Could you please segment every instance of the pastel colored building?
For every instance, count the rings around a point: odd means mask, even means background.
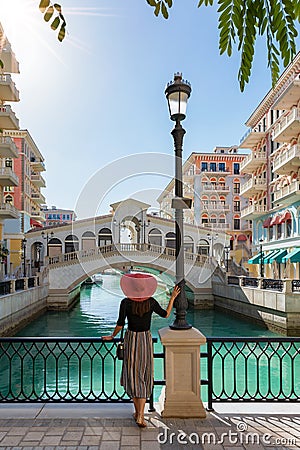
[[[240,148],[247,148],[251,150],[251,154],[242,163],[241,170],[248,174],[248,180],[242,188],[241,193],[249,199],[249,204],[242,210],[241,215],[243,219],[252,220],[253,226],[253,250],[255,254],[250,261],[254,270],[262,276],[269,278],[279,279],[283,278],[300,279],[300,53],[298,53],[291,64],[284,71],[275,85],[262,100],[246,122],[249,129],[240,142]]]
[[[241,166],[247,154],[239,154],[236,146],[230,147],[217,147],[211,152],[193,152],[183,164],[183,184],[184,196],[192,200],[192,208],[184,210],[184,222],[207,228],[207,248],[212,247],[211,242],[218,233],[222,231],[230,235],[230,255],[238,264],[243,265],[248,261],[251,249],[251,221],[243,219],[240,211],[247,206],[248,200],[241,195],[241,188],[245,181],[245,176],[241,170]],[[168,185],[158,199],[160,206],[161,216],[167,218],[174,218],[174,212],[171,206],[171,202],[174,195],[174,178]],[[205,248],[201,245],[201,251]]]
[[[20,186],[20,181],[16,171],[18,154],[18,150],[14,141],[8,133],[19,130],[19,122],[12,108],[8,103],[19,101],[19,93],[16,87],[11,74],[19,73],[19,65],[13,52],[10,44],[0,23],[0,57],[3,67],[0,71],[0,278],[3,278],[4,274],[7,270],[9,256],[7,254],[10,249],[10,245],[4,232],[4,222],[8,220],[17,223],[20,216],[18,209],[14,202],[7,199],[5,194],[8,190],[12,191]],[[19,245],[16,251],[20,253]]]
[[[44,207],[43,208],[43,212],[45,216],[44,226],[56,226],[56,225],[72,223],[76,219],[76,215],[74,211],[69,209],[65,209],[57,208],[55,205],[50,208],[46,206]]]

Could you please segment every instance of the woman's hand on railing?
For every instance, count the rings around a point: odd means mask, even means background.
[[[114,339],[115,338],[111,335],[106,335],[108,336],[102,336],[102,340],[106,341],[110,341]]]

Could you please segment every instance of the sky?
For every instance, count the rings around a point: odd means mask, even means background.
[[[20,74],[13,76],[20,94],[20,102],[12,105],[20,122],[20,127],[29,131],[45,159],[46,170],[43,174],[47,185],[43,192],[49,206],[76,210],[79,219],[94,214],[107,214],[110,209],[110,204],[132,197],[158,207],[156,200],[174,174],[174,153],[171,132],[173,124],[169,117],[164,91],[167,84],[178,70],[192,84],[192,91],[185,120],[182,124],[185,130],[183,161],[193,152],[210,152],[215,146],[236,146],[247,129],[245,122],[271,87],[271,77],[267,65],[265,43],[261,39],[256,48],[252,77],[244,92],[240,92],[237,76],[240,56],[236,53],[230,58],[225,55],[220,56],[218,48],[217,12],[215,7],[197,7],[197,1],[175,0],[168,20],[154,16],[153,10],[145,0],[60,0],[67,23],[67,38],[60,44],[38,9],[39,0],[0,0],[0,20],[20,64]]]

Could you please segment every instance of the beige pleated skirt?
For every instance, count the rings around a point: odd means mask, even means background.
[[[135,332],[127,330],[124,337],[124,357],[121,376],[121,384],[124,388],[125,391],[130,398],[136,397],[139,398],[149,398],[152,392],[153,386],[153,345],[151,331],[139,332]]]

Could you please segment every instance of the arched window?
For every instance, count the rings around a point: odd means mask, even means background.
[[[191,236],[185,236],[184,239],[184,250],[188,252],[193,253],[194,251],[194,242]]]
[[[82,250],[87,250],[93,248],[95,248],[96,244],[96,238],[94,233],[90,231],[86,231],[82,236]]]
[[[63,245],[59,238],[51,238],[48,243],[48,255],[51,257],[57,256],[61,254],[62,254],[62,249]]]
[[[10,195],[6,195],[5,198],[5,203],[9,204],[13,204],[13,197]]]
[[[209,242],[207,240],[203,239],[202,239],[198,242],[197,247],[197,253],[201,255],[209,255]]]
[[[169,248],[174,248],[175,250],[176,244],[176,236],[174,232],[169,232],[166,234],[165,241],[165,246]]]
[[[68,235],[65,239],[65,253],[67,253],[74,252],[79,250],[79,240],[77,236],[73,235]],[[51,239],[49,242],[49,247],[50,245]]]
[[[103,228],[99,231],[98,236],[98,245],[99,247],[103,247],[109,245],[111,245],[113,241],[112,238],[112,233],[110,229],[108,228]]]
[[[153,245],[162,246],[162,234],[160,230],[156,228],[152,229],[151,229],[148,234],[148,240],[149,244]]]

